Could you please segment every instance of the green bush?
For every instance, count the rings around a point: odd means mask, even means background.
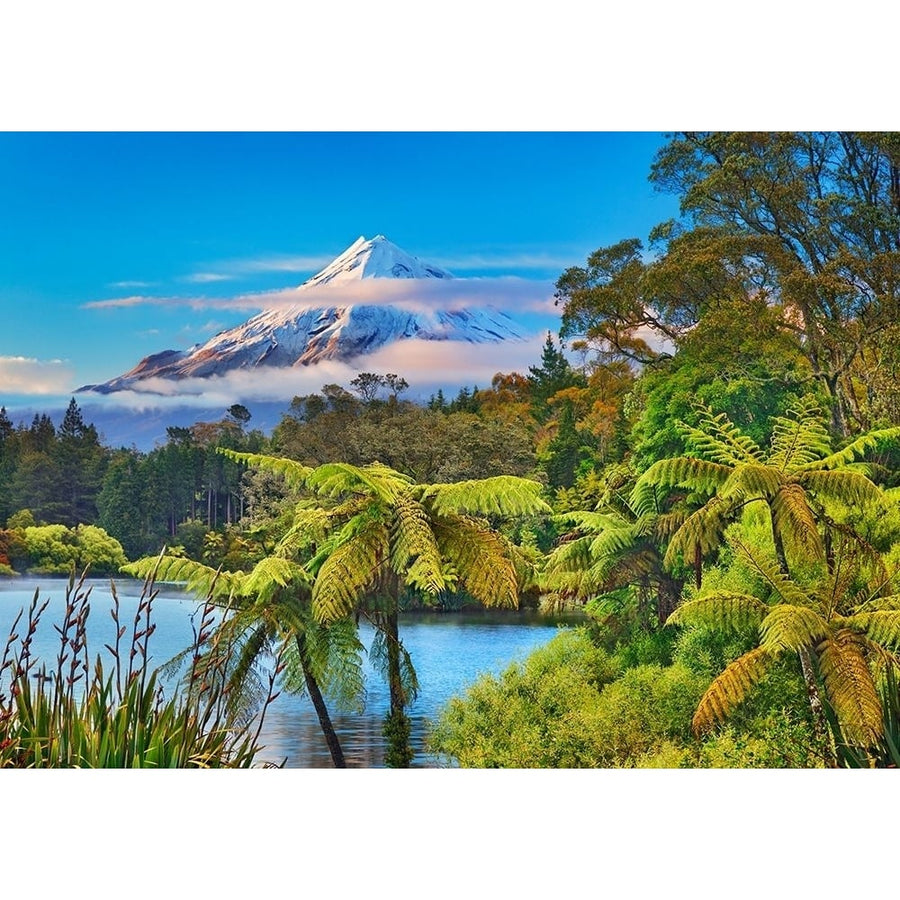
[[[498,678],[489,675],[481,678],[460,698],[453,698],[442,712],[428,740],[433,752],[455,758],[462,767],[564,768],[597,766],[601,757],[602,741],[597,718],[600,699],[599,687],[616,676],[616,665],[606,652],[594,646],[581,628],[563,632],[522,663],[511,666]]]
[[[643,755],[656,749],[666,741],[685,741],[690,739],[690,727],[694,711],[709,682],[709,678],[691,671],[682,664],[677,663],[672,666],[647,665],[629,669],[618,679],[605,687],[601,694],[597,723],[602,735],[601,765],[609,767],[635,766]]]
[[[59,524],[28,527],[24,529],[24,540],[28,572],[33,574],[68,575],[74,570],[80,571],[89,567],[92,575],[114,574],[128,562],[120,543],[97,526],[81,525],[73,529]]]
[[[511,666],[498,678],[487,676],[480,679],[462,698],[453,698],[443,711],[429,739],[433,751],[455,758],[462,767],[608,767],[631,766],[664,743],[689,740],[692,714],[710,679],[679,664],[671,666],[643,665],[620,672],[619,661],[591,643],[584,629],[565,632],[529,657],[524,663]]]

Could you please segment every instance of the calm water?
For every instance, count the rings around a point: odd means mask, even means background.
[[[401,637],[415,664],[420,686],[419,699],[408,709],[412,722],[412,742],[416,751],[415,766],[446,765],[446,761],[430,758],[422,751],[429,722],[449,698],[463,690],[484,672],[499,673],[512,661],[523,659],[531,650],[549,641],[566,622],[552,621],[529,613],[483,613],[467,614],[410,614],[400,617]],[[257,759],[293,767],[331,767],[331,760],[310,700],[283,693],[268,709],[260,741],[265,747]],[[329,707],[350,767],[381,766],[385,749],[380,727],[389,704],[387,686],[363,659],[366,676],[366,704],[364,713],[342,714]],[[29,604],[37,586],[41,588],[41,598],[50,601],[32,645],[34,654],[53,666],[60,645],[52,623],[60,621],[64,603],[64,584],[55,580],[0,579],[0,644],[4,644],[17,611]],[[158,626],[149,644],[153,665],[164,663],[192,643],[194,626],[199,627],[199,605],[193,597],[172,589],[160,592],[153,606],[153,620]],[[114,639],[114,627],[109,614],[111,599],[108,581],[92,580],[89,646],[93,656]],[[130,628],[140,599],[140,582],[116,580],[121,622]],[[367,648],[373,636],[372,628],[361,623],[359,635]]]

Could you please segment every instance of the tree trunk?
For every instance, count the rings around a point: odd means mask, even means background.
[[[819,692],[814,670],[808,649],[804,647],[798,651],[811,710],[812,714],[814,731],[821,744],[827,750],[826,767],[836,767],[836,757],[828,726],[827,720]]]
[[[772,530],[776,556],[780,567],[784,575],[790,577],[790,573],[787,561],[786,554],[782,537],[775,524],[774,515],[770,509],[770,514],[772,517]]]
[[[303,634],[297,634],[296,640],[301,666],[309,695],[314,707],[334,764],[335,768],[346,768],[346,763],[339,740],[332,723],[325,703],[316,680],[309,667],[305,638]]]
[[[383,732],[387,740],[385,763],[388,767],[399,768],[408,768],[413,756],[409,741],[411,729],[409,719],[405,712],[406,696],[401,680],[398,608],[397,600],[392,598],[389,602],[390,606],[385,616],[385,634],[387,642],[388,678],[390,697],[390,710],[385,722]]]

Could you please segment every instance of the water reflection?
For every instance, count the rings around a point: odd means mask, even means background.
[[[458,614],[407,614],[400,618],[400,634],[416,668],[420,686],[419,699],[408,709],[412,726],[413,766],[447,765],[447,761],[433,758],[424,752],[428,724],[450,697],[461,692],[484,672],[500,673],[512,660],[520,659],[552,638],[559,628],[576,620],[549,620],[532,613],[482,612]],[[288,767],[331,768],[332,761],[310,700],[282,693],[268,709],[260,738],[264,748],[258,760]],[[378,767],[384,764],[385,742],[380,730],[389,705],[389,693],[382,678],[365,659],[366,703],[363,713],[343,713],[329,707],[349,767]],[[52,666],[60,643],[53,627],[64,607],[64,585],[60,581],[0,580],[0,643],[4,641],[17,611],[29,604],[36,585],[41,587],[41,597],[51,601],[34,642],[34,652]],[[179,590],[162,590],[154,605],[153,618],[158,625],[150,646],[153,661],[157,665],[175,656],[191,642],[199,605],[194,598]],[[111,596],[108,582],[95,580],[92,585],[89,637],[92,656],[115,636],[110,616]],[[122,622],[130,625],[138,606],[140,583],[117,580]],[[360,625],[361,642],[368,648],[375,634],[369,625]]]

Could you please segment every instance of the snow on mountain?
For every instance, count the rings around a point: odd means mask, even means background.
[[[421,263],[417,258],[410,255],[381,235],[367,241],[363,235],[320,272],[305,282],[303,287],[370,278],[453,278],[450,273],[435,266]]]
[[[370,240],[361,237],[331,263],[296,289],[297,304],[267,309],[238,326],[222,332],[203,344],[184,351],[170,350],[149,356],[128,372],[105,383],[81,388],[101,393],[140,388],[140,382],[150,378],[181,379],[222,375],[238,369],[308,366],[324,360],[350,361],[403,339],[489,343],[523,340],[520,329],[507,314],[490,307],[480,308],[411,310],[400,306],[353,302],[353,283],[367,279],[453,279],[452,273],[418,260],[380,235]],[[333,290],[341,302],[333,306],[314,306],[303,302],[304,291],[325,286]],[[319,302],[324,291],[316,291],[315,296]]]

